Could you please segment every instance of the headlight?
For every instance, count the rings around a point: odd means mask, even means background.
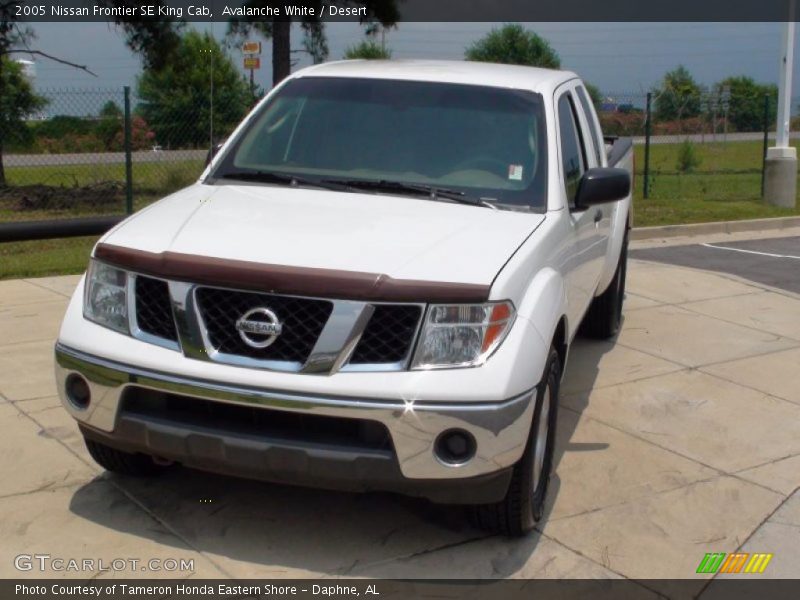
[[[85,287],[84,310],[84,317],[91,321],[123,333],[129,334],[127,302],[127,272],[91,259],[87,274]]]
[[[484,362],[501,343],[513,323],[515,312],[511,302],[504,302],[473,305],[431,305],[427,312],[419,343],[412,364],[412,369],[427,369],[475,366]]]

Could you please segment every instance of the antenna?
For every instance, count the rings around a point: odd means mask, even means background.
[[[214,50],[216,42],[214,35],[214,24],[212,20],[211,25],[211,35],[212,45],[209,51],[210,61],[210,104],[209,127],[209,147],[211,152],[213,153],[214,143],[214,76]]]

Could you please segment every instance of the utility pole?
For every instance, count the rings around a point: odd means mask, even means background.
[[[782,56],[780,65],[778,104],[775,146],[768,149],[765,163],[764,184],[764,199],[771,204],[784,207],[794,208],[796,203],[797,154],[795,148],[790,145],[790,132],[793,56],[795,36],[795,0],[790,0],[788,20],[784,25],[783,35]]]

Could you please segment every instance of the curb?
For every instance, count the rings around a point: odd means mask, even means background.
[[[686,224],[632,228],[630,235],[630,241],[678,237],[687,236],[687,237],[703,235],[745,232],[778,230],[795,227],[800,227],[800,216],[793,216],[789,217],[783,217],[747,220]]]

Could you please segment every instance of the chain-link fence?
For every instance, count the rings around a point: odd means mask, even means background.
[[[728,201],[760,199],[762,192],[763,163],[766,147],[765,138],[770,130],[774,130],[776,99],[769,96],[731,96],[730,91],[724,88],[713,92],[697,93],[662,92],[605,94],[596,105],[605,135],[633,136],[636,149],[637,197],[656,200],[721,199]]]
[[[191,183],[200,175],[212,139],[218,142],[226,137],[242,115],[224,113],[224,101],[214,107],[225,116],[211,120],[200,96],[182,105],[199,107],[194,114],[131,97],[123,88],[98,90],[38,90],[47,101],[35,114],[22,115],[15,123],[0,120],[0,224],[126,214]],[[664,204],[689,199],[758,200],[761,196],[762,174],[766,132],[775,121],[775,99],[761,96],[743,98],[722,90],[712,93],[606,93],[595,99],[604,134],[634,137],[636,156],[636,198]]]
[[[125,214],[138,209],[165,195],[190,184],[202,171],[212,135],[221,140],[230,131],[213,131],[209,125],[198,122],[196,115],[174,116],[152,104],[147,112],[137,98],[128,97],[125,89],[103,90],[38,90],[38,94],[47,100],[38,113],[26,115],[16,123],[0,122],[0,223]]]
[[[15,122],[7,123],[2,134],[2,169],[0,173],[0,222],[85,215],[118,214],[125,208],[125,177],[123,144],[122,91],[98,90],[52,90],[42,95],[48,102],[36,113],[27,115]],[[114,106],[118,114],[104,116],[103,108]]]

